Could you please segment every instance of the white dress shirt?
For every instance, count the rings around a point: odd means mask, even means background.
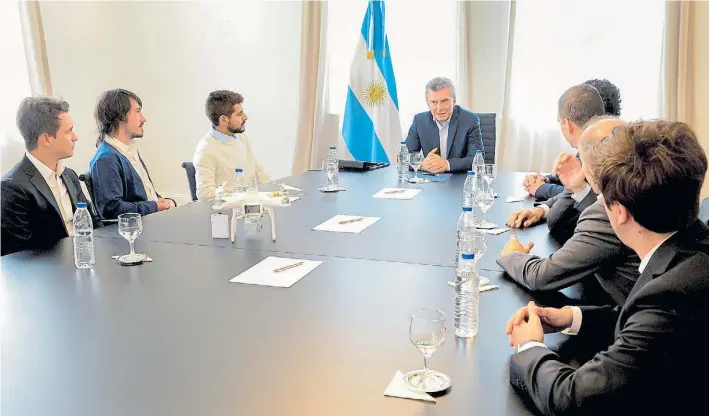
[[[590,192],[592,190],[589,184],[586,184],[585,188],[582,191],[573,193],[572,192],[571,197],[576,203],[580,203]],[[551,208],[549,206],[542,203],[542,204],[538,205],[543,209],[544,213],[542,218],[546,218]]]
[[[56,172],[51,169],[28,152],[26,152],[26,155],[36,168],[44,179],[49,187],[60,210],[60,213],[64,222],[69,237],[73,235],[73,206],[67,189],[61,176],[65,168],[61,162],[57,162],[57,168]]]
[[[580,308],[576,306],[565,306],[565,308],[570,308],[573,313],[572,325],[561,333],[569,335],[576,335],[579,333],[582,323],[582,312]],[[658,244],[651,249],[643,258],[638,268],[639,272],[642,274],[650,260],[659,247],[663,244],[677,232],[675,231],[669,235]],[[536,346],[547,348],[545,344],[535,341],[528,342],[518,349],[518,353]]]
[[[129,144],[124,143],[119,140],[112,137],[107,137],[105,141],[116,149],[130,161],[132,167],[138,174],[144,186],[144,190],[149,201],[158,201],[159,198],[145,168],[141,162],[137,147],[137,144],[134,139],[130,140]]]
[[[450,170],[450,165],[447,159],[447,142],[449,130],[450,122],[450,117],[442,123],[437,120],[435,120],[437,126],[439,131],[439,137],[440,145],[439,152],[442,159],[446,160],[448,166],[448,170]]]

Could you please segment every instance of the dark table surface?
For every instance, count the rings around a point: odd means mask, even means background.
[[[289,289],[231,283],[227,281],[273,253],[155,242],[144,245],[155,262],[136,267],[121,267],[109,257],[125,251],[125,241],[96,238],[97,265],[91,270],[77,270],[73,265],[71,240],[66,239],[49,252],[21,252],[3,258],[2,415],[100,415],[456,415],[517,415],[529,413],[509,384],[507,364],[511,352],[503,327],[513,311],[532,297],[497,271],[487,274],[501,289],[481,294],[479,335],[470,343],[455,337],[452,330],[453,292],[446,283],[455,273],[448,267],[305,255],[298,257],[325,261],[320,266]],[[433,368],[451,375],[454,387],[435,404],[382,396],[397,369],[403,372],[422,367],[422,356],[408,340],[409,316],[416,308],[439,308],[448,316],[448,339],[432,360]],[[546,342],[553,347],[565,340],[564,335],[548,336]]]
[[[400,184],[396,179],[396,170],[390,168],[363,173],[341,172],[340,183],[348,190],[338,193],[322,193],[317,190],[324,178],[322,172],[311,172],[285,180],[287,184],[303,189],[307,194],[304,198],[293,203],[291,208],[276,209],[277,241],[272,242],[269,230],[270,218],[263,216],[264,230],[251,236],[245,236],[242,229],[234,244],[225,239],[211,239],[211,202],[199,202],[143,217],[144,231],[135,244],[140,248],[145,241],[154,241],[260,250],[284,253],[308,254],[446,266],[454,266],[456,228],[462,205],[462,190],[465,174],[457,174],[444,183],[428,183],[420,185]],[[488,235],[488,252],[478,261],[478,268],[486,270],[502,270],[495,261],[511,234],[516,234],[522,242],[535,241],[533,253],[543,257],[552,254],[559,246],[549,235],[545,223],[525,230],[512,230],[497,236]],[[532,207],[533,199],[515,203],[504,203],[507,196],[525,194],[521,186],[524,173],[500,173],[492,186],[500,195],[488,213],[488,219],[502,228],[513,211]],[[379,221],[359,234],[315,231],[311,229],[337,214],[381,217]],[[424,190],[412,200],[392,200],[371,198],[381,188],[398,186],[420,188]],[[96,230],[96,236],[120,238],[115,224]]]
[[[0,413],[11,415],[310,415],[520,415],[530,413],[508,383],[508,362],[511,352],[503,328],[510,315],[533,297],[548,306],[584,302],[585,290],[580,285],[555,294],[530,294],[503,276],[494,261],[511,232],[488,238],[489,253],[478,263],[498,289],[481,294],[479,335],[469,343],[453,336],[453,291],[445,282],[454,278],[455,227],[460,210],[463,176],[455,176],[444,184],[428,183],[413,201],[375,200],[370,196],[383,187],[397,186],[393,170],[382,170],[363,174],[341,173],[341,183],[349,190],[338,194],[321,194],[314,189],[321,184],[321,173],[311,173],[285,181],[308,192],[305,198],[278,212],[278,242],[271,242],[267,231],[235,243],[211,239],[209,222],[211,207],[201,202],[144,217],[145,231],[135,245],[155,260],[137,267],[121,267],[109,257],[126,252],[129,244],[118,236],[115,226],[97,230],[95,242],[97,265],[91,270],[75,269],[70,238],[47,251],[16,253],[2,258],[0,325],[2,348]],[[441,308],[448,317],[448,340],[433,358],[433,368],[452,376],[454,387],[435,404],[382,396],[397,369],[403,372],[422,367],[422,356],[408,340],[409,315],[417,308]],[[323,264],[290,288],[276,288],[227,282],[270,255],[323,260]],[[314,226],[338,213],[379,216],[383,219],[359,235],[310,231]],[[520,194],[521,174],[500,174],[494,185],[500,194],[488,217],[502,226],[510,212],[532,203],[505,204],[505,196]],[[536,253],[547,256],[556,246],[542,226],[516,232],[523,241],[534,239]],[[570,344],[562,334],[544,340],[554,349]]]

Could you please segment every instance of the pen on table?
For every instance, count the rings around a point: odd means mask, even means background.
[[[400,190],[395,190],[385,191],[384,194],[397,194],[406,192],[406,190],[402,190],[404,189]]]
[[[302,261],[296,263],[281,267],[273,270],[274,273],[278,273],[297,267],[302,265],[305,263]]]
[[[439,174],[437,173],[433,173],[421,171],[422,172],[418,172],[421,174],[427,176],[439,176]]]
[[[338,224],[342,225],[356,222],[364,220],[364,217],[360,217],[356,218],[342,221],[339,221]]]

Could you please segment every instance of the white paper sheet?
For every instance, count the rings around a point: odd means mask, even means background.
[[[342,232],[347,233],[359,233],[361,232],[379,220],[379,217],[369,217],[345,215],[339,214],[313,228],[313,230],[320,231]],[[358,218],[363,218],[362,220],[345,224],[339,224],[339,222]]]
[[[404,376],[398,369],[390,383],[385,390],[384,395],[394,397],[406,398],[418,400],[430,401],[435,403],[436,399],[424,392],[420,392],[412,389],[406,383],[403,378]]]
[[[523,195],[521,196],[509,196],[507,197],[505,202],[508,203],[519,202],[524,201],[527,199],[527,195]]]
[[[304,277],[320,265],[323,261],[315,261],[298,259],[275,257],[270,256],[239,275],[230,280],[230,282],[260,285],[278,287],[290,287],[295,283]],[[279,273],[274,272],[275,269],[300,262],[304,262],[300,266],[289,269]]]
[[[476,229],[476,231],[490,235],[498,235],[503,233],[509,230],[509,228],[497,228],[493,229]]]
[[[385,188],[373,195],[373,198],[382,199],[412,200],[412,199],[421,192],[421,189],[397,188]]]

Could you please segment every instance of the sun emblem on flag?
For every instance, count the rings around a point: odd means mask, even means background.
[[[383,81],[379,80],[370,82],[364,89],[363,94],[363,98],[365,102],[371,106],[378,106],[383,104],[386,100],[388,95],[386,85]]]

